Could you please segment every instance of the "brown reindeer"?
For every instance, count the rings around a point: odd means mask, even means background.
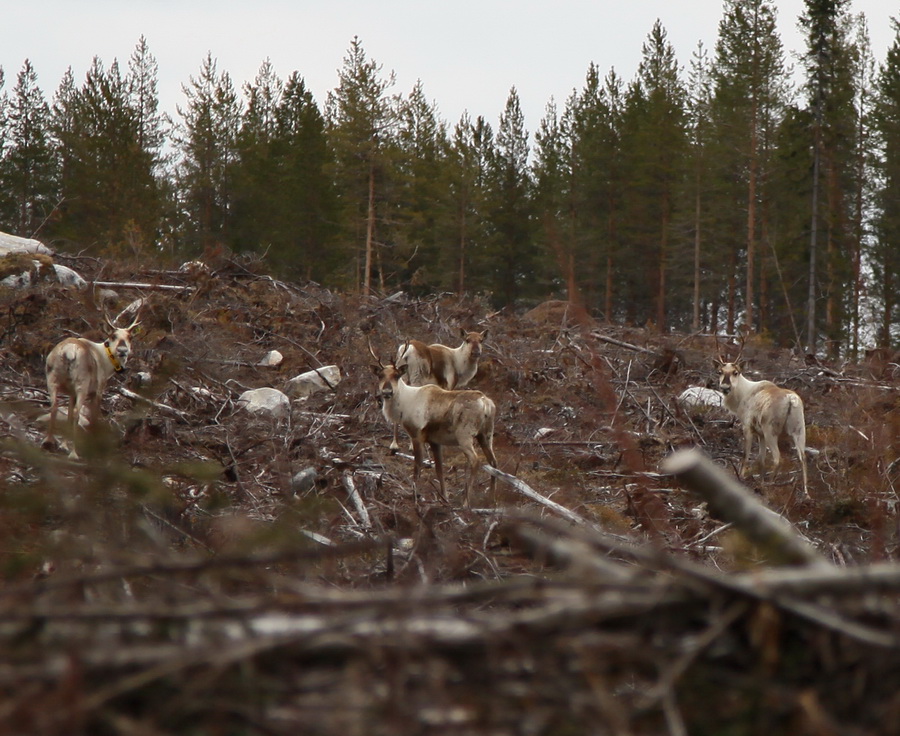
[[[431,448],[442,500],[446,502],[442,450],[442,446],[458,446],[466,456],[468,465],[463,505],[468,506],[470,489],[479,463],[474,447],[477,442],[491,466],[498,467],[492,445],[496,408],[494,402],[480,391],[469,390],[449,391],[432,384],[417,387],[409,385],[404,379],[407,372],[407,366],[384,365],[379,361],[371,367],[378,380],[377,391],[385,418],[394,426],[401,425],[411,438],[414,457],[414,482],[417,487],[421,468],[424,462],[424,444]],[[495,479],[491,477],[491,491],[495,489]]]

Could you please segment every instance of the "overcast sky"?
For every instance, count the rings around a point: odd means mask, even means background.
[[[159,95],[162,108],[174,115],[176,105],[184,105],[183,85],[197,75],[208,51],[217,62],[219,71],[229,73],[237,88],[254,79],[263,59],[270,58],[279,77],[298,71],[322,108],[327,92],[334,88],[352,37],[358,36],[367,55],[398,79],[392,92],[407,94],[419,78],[429,99],[436,102],[441,118],[454,125],[465,110],[496,125],[512,86],[517,87],[528,131],[535,132],[551,97],[561,109],[572,90],[582,86],[589,63],[595,62],[604,76],[613,67],[626,82],[634,77],[645,41],[656,19],[660,18],[682,66],[687,66],[700,40],[712,52],[722,11],[722,0],[553,0],[456,0],[450,4],[420,0],[253,0],[244,3],[213,0],[23,0],[4,3],[0,31],[0,64],[6,75],[5,91],[11,90],[26,58],[31,60],[49,102],[69,65],[80,85],[95,55],[108,67],[117,58],[124,72],[139,38],[144,35],[159,66]],[[850,12],[866,14],[876,58],[881,63],[895,36],[889,18],[900,16],[896,0],[851,0]],[[780,34],[790,61],[804,47],[796,22],[804,6],[803,0],[778,1]]]

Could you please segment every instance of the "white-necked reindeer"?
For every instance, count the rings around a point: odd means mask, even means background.
[[[410,386],[421,386],[433,384],[447,390],[460,389],[468,384],[477,372],[479,358],[482,352],[482,345],[488,335],[488,329],[482,332],[468,331],[460,327],[460,334],[463,341],[458,347],[452,348],[437,343],[428,345],[418,340],[408,340],[399,347],[394,365],[399,368],[406,367],[405,379]],[[397,439],[397,426],[394,422],[391,449],[394,453],[400,448]]]
[[[427,345],[419,340],[408,340],[399,348],[395,362],[396,367],[408,366],[408,382],[414,386],[433,384],[448,390],[463,388],[476,374],[483,343],[487,338],[488,332],[467,331],[459,328],[463,343],[454,349],[441,344]]]
[[[99,419],[102,394],[111,375],[124,369],[130,355],[132,334],[139,324],[137,316],[128,327],[120,328],[105,318],[112,332],[103,342],[96,342],[80,337],[66,338],[53,348],[46,358],[46,376],[51,405],[45,445],[54,446],[57,411],[61,392],[69,395],[67,418],[71,448],[70,457],[78,458],[75,446],[75,430],[80,425],[83,415],[89,427]]]
[[[441,498],[446,502],[442,450],[442,446],[458,446],[468,459],[468,466],[463,505],[468,506],[469,491],[479,464],[474,446],[477,442],[491,466],[498,467],[492,445],[496,408],[494,402],[482,392],[471,390],[445,390],[436,385],[410,386],[404,379],[407,373],[407,366],[385,365],[371,352],[377,363],[371,366],[378,382],[377,391],[385,418],[395,427],[399,423],[411,438],[414,457],[414,482],[416,486],[424,459],[424,444],[431,448]],[[495,478],[491,477],[491,492],[495,487]]]
[[[746,476],[754,437],[759,441],[758,462],[761,473],[766,471],[767,451],[772,457],[776,473],[782,460],[778,445],[779,437],[786,434],[793,444],[802,469],[802,483],[804,496],[809,497],[807,485],[807,468],[805,454],[806,433],[803,401],[796,392],[780,387],[768,380],[752,381],[744,375],[740,355],[732,362],[726,362],[720,355],[716,361],[720,389],[724,396],[724,406],[741,421],[744,443],[744,450],[740,473],[742,478]]]

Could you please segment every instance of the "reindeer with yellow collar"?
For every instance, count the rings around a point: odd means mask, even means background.
[[[106,321],[112,332],[103,342],[95,342],[82,337],[67,337],[53,348],[46,359],[46,376],[51,405],[48,428],[45,445],[55,446],[56,418],[60,392],[69,395],[67,418],[72,448],[69,457],[78,458],[74,443],[76,426],[80,424],[83,415],[89,427],[99,419],[101,398],[106,385],[113,373],[123,371],[132,350],[131,337],[140,323],[137,316],[128,327],[118,327],[106,317]]]

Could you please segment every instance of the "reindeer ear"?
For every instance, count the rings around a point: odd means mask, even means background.
[[[464,327],[460,327],[459,330],[460,335],[464,341],[467,337],[467,333],[468,334]]]
[[[408,366],[408,364],[404,364],[400,366],[396,366],[396,370],[397,370],[399,376],[403,376],[407,374]]]
[[[481,334],[481,336],[482,340],[486,340],[488,336],[488,332],[489,332],[486,328]]]
[[[370,367],[372,371],[375,375],[377,375],[381,372],[382,368],[382,366],[375,364],[370,364]]]

